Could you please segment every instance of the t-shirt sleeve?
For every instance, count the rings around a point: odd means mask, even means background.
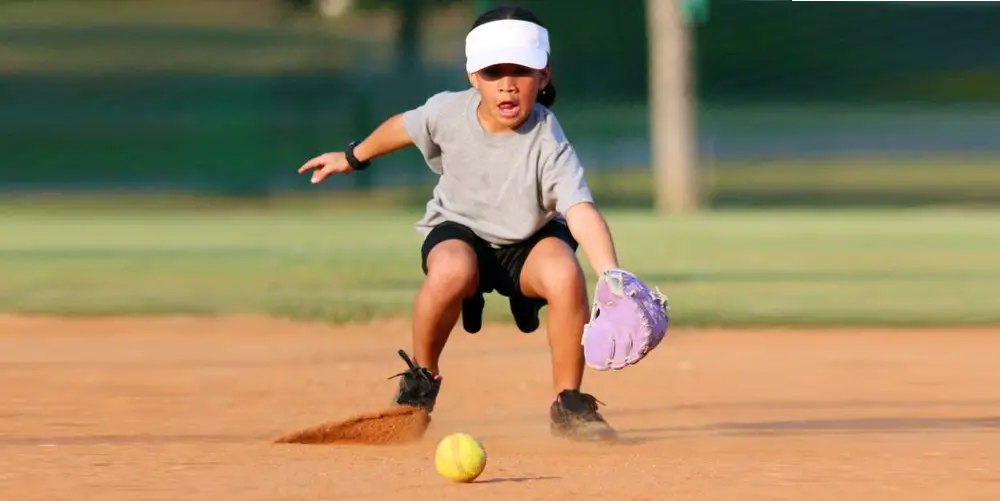
[[[430,160],[440,155],[439,125],[444,114],[448,92],[442,92],[432,96],[422,105],[404,112],[403,117],[404,127],[408,135],[425,159]]]
[[[584,170],[575,150],[569,142],[564,140],[558,143],[554,152],[542,167],[541,185],[542,205],[547,210],[553,210],[565,216],[566,211],[574,205],[584,202],[593,202],[592,194],[584,174]]]

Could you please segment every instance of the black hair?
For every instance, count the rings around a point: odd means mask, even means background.
[[[475,21],[470,30],[487,23],[500,20],[519,20],[533,23],[545,28],[545,26],[538,17],[526,9],[515,6],[503,6],[494,8],[481,14]],[[539,91],[535,101],[547,108],[551,108],[555,104],[556,98],[556,89],[550,78],[549,83]]]

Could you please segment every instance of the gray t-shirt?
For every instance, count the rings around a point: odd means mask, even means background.
[[[433,227],[445,221],[461,223],[492,244],[503,245],[519,242],[527,238],[553,219],[564,220],[565,211],[577,203],[593,201],[581,163],[553,113],[542,105],[536,104],[529,119],[515,132],[501,134],[485,132],[475,114],[481,97],[475,88],[457,92],[446,91],[433,95],[422,105],[404,113],[404,127],[431,169],[439,178],[423,217],[416,225],[417,231],[425,237]]]

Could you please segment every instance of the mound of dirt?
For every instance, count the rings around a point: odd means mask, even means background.
[[[422,438],[430,422],[430,416],[419,408],[408,406],[399,406],[385,410],[360,415],[344,420],[325,423],[287,434],[275,440],[275,443],[292,444],[330,444],[339,443],[384,445],[412,442]]]

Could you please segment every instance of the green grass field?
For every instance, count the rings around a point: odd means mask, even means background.
[[[86,315],[192,313],[259,313],[327,321],[361,321],[379,316],[407,314],[422,277],[419,267],[419,237],[411,228],[419,213],[395,211],[353,213],[343,209],[298,207],[140,210],[49,209],[9,206],[0,215],[0,309],[9,312]],[[938,325],[1000,323],[1000,212],[965,210],[904,210],[896,211],[770,211],[714,212],[692,217],[660,218],[641,212],[608,212],[623,264],[669,295],[675,325]],[[506,302],[496,295],[487,298],[489,318],[507,321]]]

